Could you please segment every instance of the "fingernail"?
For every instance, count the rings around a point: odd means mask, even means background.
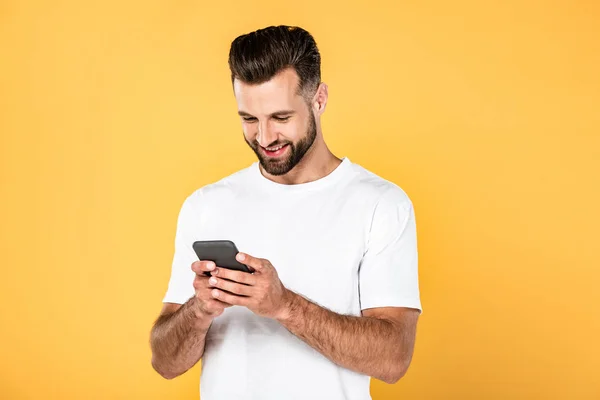
[[[212,291],[212,293],[214,297],[218,297],[219,295],[219,293],[216,289]]]
[[[216,284],[217,281],[216,280],[214,277],[212,277],[209,279],[209,283],[213,285]]]
[[[243,253],[239,253],[238,256],[239,260],[242,261],[245,259],[245,255]]]
[[[211,262],[212,263],[208,263],[207,265],[207,269],[211,270],[215,268],[215,264]]]
[[[210,274],[213,275],[217,275],[219,271],[217,268],[216,270],[215,270]]]

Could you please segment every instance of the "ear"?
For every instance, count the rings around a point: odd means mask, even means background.
[[[321,115],[325,110],[327,104],[328,98],[328,85],[323,82],[321,82],[318,87],[313,99],[313,110],[317,116]]]

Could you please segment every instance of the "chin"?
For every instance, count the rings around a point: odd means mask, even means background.
[[[267,173],[274,176],[279,176],[284,175],[290,171],[294,167],[289,165],[289,160],[277,161],[270,161],[260,160],[260,164]]]

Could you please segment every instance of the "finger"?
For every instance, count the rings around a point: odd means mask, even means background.
[[[256,285],[256,277],[249,273],[241,271],[233,270],[225,268],[217,268],[211,272],[211,276],[217,276],[221,278],[233,281],[247,285],[252,286]]]
[[[197,296],[200,292],[199,298],[209,299],[211,298],[210,291],[213,287],[209,282],[210,276],[196,275],[196,279],[194,281],[193,286]]]
[[[213,276],[208,281],[209,285],[226,291],[235,294],[245,296],[250,296],[252,292],[252,287],[232,281],[224,279],[218,279]]]
[[[236,256],[236,260],[252,268],[256,271],[262,271],[264,268],[264,260],[256,257],[250,256],[251,255],[245,253],[239,252]]]
[[[221,301],[228,304],[235,305],[245,306],[248,304],[249,298],[236,295],[230,294],[218,289],[214,289],[210,292],[212,297]]]
[[[209,283],[209,277],[205,277],[197,274],[197,278],[194,282],[195,296],[200,300],[204,302],[214,299],[211,294],[211,290],[215,287]],[[219,290],[229,293],[224,288]]]
[[[204,277],[199,275],[196,275],[193,282],[193,287],[195,290],[196,295],[197,295],[199,290],[207,285],[205,281],[209,280],[208,279],[208,277]]]
[[[209,273],[214,270],[216,266],[214,262],[213,261],[205,260],[200,260],[192,263],[191,268],[196,274],[202,274]]]
[[[211,292],[213,287],[202,289],[196,291],[196,297],[199,302],[203,308],[206,308],[207,304],[211,304],[215,306],[218,305],[225,307],[230,307],[232,304],[225,303],[218,299],[213,296]]]
[[[196,291],[200,289],[204,289],[208,287],[208,280],[210,277],[210,273],[207,272],[208,276],[201,273],[194,276],[193,285],[193,286],[196,290]]]

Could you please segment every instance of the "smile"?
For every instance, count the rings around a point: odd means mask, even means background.
[[[285,152],[289,146],[289,144],[284,144],[286,145],[275,146],[277,147],[264,148],[261,146],[262,149],[265,154],[270,157],[276,157],[280,156],[285,153]]]

